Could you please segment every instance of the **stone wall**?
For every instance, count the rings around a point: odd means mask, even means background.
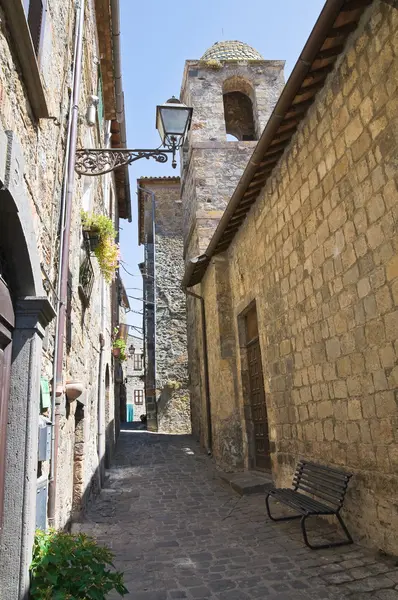
[[[398,376],[398,235],[397,147],[398,11],[386,2],[374,1],[312,107],[225,256],[214,258],[201,287],[206,299],[209,346],[211,353],[210,369],[214,432],[222,425],[226,415],[232,415],[231,393],[238,394],[242,432],[246,432],[241,372],[243,348],[239,346],[238,320],[243,311],[254,301],[257,308],[273,468],[277,485],[289,485],[296,460],[302,456],[354,472],[345,506],[348,521],[355,537],[393,554],[398,552],[397,468],[398,446],[398,417],[397,398]],[[228,264],[231,301],[226,303],[225,270],[218,267],[221,260]],[[221,341],[232,333],[234,340],[226,360]],[[215,447],[216,458],[222,463],[225,457],[218,443]],[[249,465],[247,438],[242,459]],[[220,288],[224,299],[222,317],[220,313]],[[224,445],[236,439],[230,432]]]
[[[154,285],[156,342],[153,358],[156,368],[157,424],[158,430],[165,433],[187,433],[191,431],[190,414],[190,400],[188,388],[186,310],[186,297],[180,286],[183,274],[182,205],[180,198],[180,178],[142,178],[138,183],[143,187],[154,192],[155,236],[155,282],[148,281],[148,285]],[[145,220],[152,219],[152,211],[145,210]],[[151,197],[144,193],[145,201],[148,205],[151,201]],[[152,360],[149,353],[148,361]]]
[[[145,399],[144,366],[144,359],[142,362],[142,369],[139,370],[135,369],[135,365],[134,356],[139,355],[143,356],[143,340],[134,335],[129,335],[127,341],[127,348],[133,345],[135,350],[133,355],[129,355],[125,369],[125,378],[127,379],[126,388],[126,398],[127,404],[133,405],[133,422],[141,422],[140,416],[146,414]],[[134,390],[141,390],[143,393],[143,404],[138,406],[135,402]]]
[[[59,225],[71,77],[75,7],[75,2],[48,1],[42,50],[39,64],[43,87],[52,119],[35,120],[15,50],[19,40],[13,39],[8,25],[7,16],[0,7],[1,30],[0,35],[0,120],[3,129],[14,132],[22,147],[24,162],[23,186],[30,202],[31,216],[43,272],[43,284],[53,302],[58,269]],[[84,306],[78,293],[82,235],[80,217],[83,193],[89,190],[89,210],[109,212],[109,191],[113,184],[109,175],[105,178],[76,178],[72,214],[69,293],[65,356],[65,380],[82,381],[85,387],[83,416],[76,416],[77,403],[64,403],[61,419],[57,482],[56,527],[64,527],[71,517],[76,485],[81,490],[80,499],[84,505],[93,489],[98,487],[97,419],[101,317],[101,277],[96,259],[92,257],[95,278],[89,307]],[[87,96],[97,92],[98,60],[96,21],[93,1],[86,2],[83,69],[79,111],[83,117],[87,106]],[[109,363],[111,380],[107,428],[113,420],[113,396],[111,350],[110,292],[107,285],[105,295],[105,364],[100,377],[105,378],[105,366]],[[78,147],[104,144],[104,123],[90,130],[83,119],[79,120]],[[54,343],[54,320],[44,341],[42,375],[51,381]],[[117,225],[117,209],[114,205],[112,217]],[[43,473],[48,472],[48,464],[43,464]],[[74,457],[78,463],[74,472]],[[78,439],[82,446],[75,447]]]

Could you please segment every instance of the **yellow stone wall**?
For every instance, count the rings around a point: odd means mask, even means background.
[[[398,552],[398,262],[398,10],[383,2],[374,2],[348,45],[289,147],[233,242],[226,256],[214,258],[200,287],[206,301],[214,438],[233,414],[239,416],[243,450],[241,460],[247,466],[251,465],[246,427],[247,395],[242,392],[241,362],[244,352],[238,331],[239,315],[254,300],[257,307],[274,475],[277,485],[290,484],[292,471],[299,456],[346,468],[355,474],[346,501],[347,518],[355,537],[390,552]],[[224,465],[231,436],[214,443],[215,458]],[[227,351],[222,341],[225,334],[229,340]]]

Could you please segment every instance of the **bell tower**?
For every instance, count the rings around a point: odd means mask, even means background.
[[[253,48],[239,41],[216,42],[199,60],[187,60],[185,66],[180,100],[193,108],[192,128],[181,154],[181,184],[184,213],[184,251],[186,260],[204,253],[228,202],[246,166],[284,85],[283,67],[284,61],[266,60]]]

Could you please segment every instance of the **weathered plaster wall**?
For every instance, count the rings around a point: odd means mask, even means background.
[[[398,11],[385,2],[374,2],[327,82],[275,172],[263,190],[228,252],[237,366],[235,373],[240,405],[243,406],[237,324],[239,313],[255,299],[257,306],[271,444],[273,471],[278,485],[289,485],[296,460],[301,456],[345,468],[354,473],[346,503],[346,514],[356,536],[388,552],[398,552],[397,470],[398,444],[398,346],[398,193],[397,189]],[[223,367],[220,343],[216,338],[219,321],[216,297],[219,281],[216,260],[208,271],[202,287],[208,308],[209,334],[217,348],[212,350],[212,368],[214,373]],[[215,422],[230,400],[230,393],[223,378],[212,377]]]

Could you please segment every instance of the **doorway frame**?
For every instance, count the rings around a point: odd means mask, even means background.
[[[246,319],[248,314],[255,309],[258,323],[258,314],[256,298],[253,298],[237,316],[237,324],[239,349],[243,407],[244,430],[246,439],[247,447],[246,463],[249,470],[255,470],[261,472],[267,472],[271,473],[271,469],[267,470],[260,469],[256,467],[255,432],[251,401],[250,374],[249,369],[248,352],[247,348],[249,343],[254,341],[254,339],[258,339],[261,354],[264,395],[265,395],[265,389],[263,359],[263,354],[260,336],[258,330],[258,337],[248,341]],[[264,396],[267,415],[268,433],[270,435],[269,426],[269,412],[265,396]]]

